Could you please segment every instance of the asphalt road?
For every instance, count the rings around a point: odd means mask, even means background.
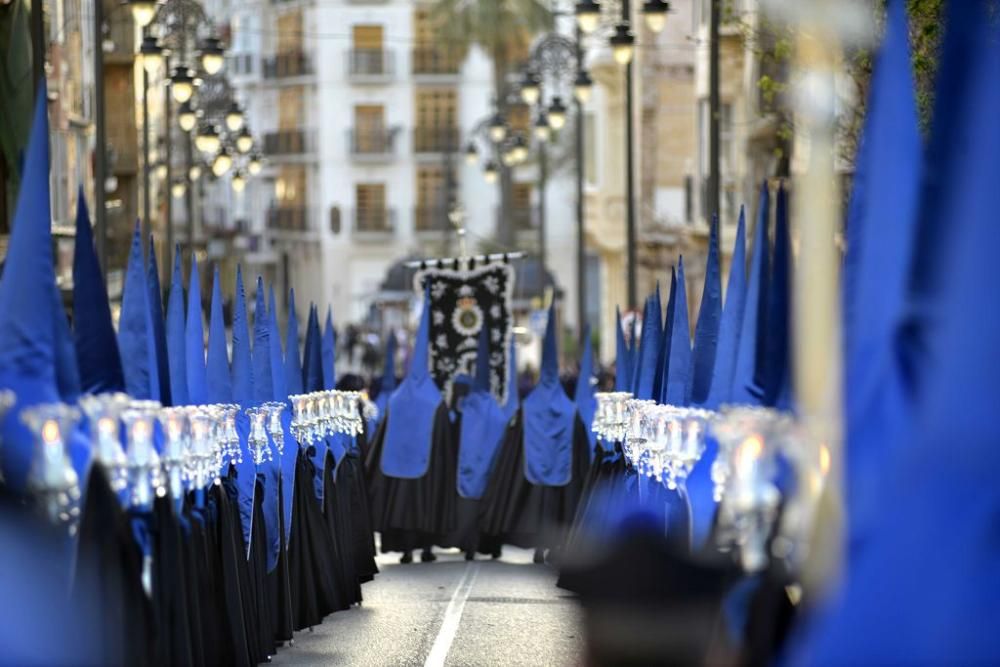
[[[466,562],[460,553],[437,551],[438,559],[435,563],[398,564],[398,555],[379,556],[380,575],[363,587],[364,605],[328,616],[319,627],[296,634],[294,646],[282,648],[272,663],[278,665],[337,665],[392,666],[446,665],[450,667],[529,666],[559,666],[580,664],[582,642],[578,606],[572,597],[554,585],[555,573],[549,566],[532,564],[532,552],[506,547],[502,559]]]

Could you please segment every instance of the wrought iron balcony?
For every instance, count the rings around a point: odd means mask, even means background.
[[[268,210],[267,221],[268,229],[276,231],[297,232],[304,232],[309,229],[308,218],[308,209],[303,206],[280,205],[282,206],[273,206]]]
[[[394,154],[395,138],[398,132],[398,128],[371,128],[359,129],[355,128],[349,131],[349,144],[352,157],[357,161],[370,162],[382,162],[391,160]]]
[[[263,138],[263,148],[266,156],[298,156],[310,154],[314,151],[311,133],[305,130],[283,130],[265,134]]]
[[[413,134],[414,153],[447,153],[456,152],[459,148],[460,137],[458,127],[416,127]]]
[[[396,227],[395,222],[396,218],[394,210],[386,207],[376,207],[372,208],[358,208],[354,210],[353,229],[354,235],[363,238],[370,235],[379,238],[393,235]]]
[[[313,66],[310,56],[300,51],[293,51],[275,55],[263,60],[263,74],[265,79],[278,79],[313,75]]]
[[[382,82],[390,80],[394,72],[394,66],[393,53],[386,49],[377,49],[355,48],[347,51],[347,64],[349,77],[356,82]]]
[[[446,49],[434,46],[422,47],[417,46],[412,50],[412,70],[414,75],[458,75],[463,59],[462,53],[454,49]]]

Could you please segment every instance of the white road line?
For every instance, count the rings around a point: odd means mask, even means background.
[[[479,569],[479,562],[468,563],[464,574],[450,600],[444,616],[443,623],[425,662],[425,667],[443,667],[452,644],[457,633],[466,602],[470,594]]]

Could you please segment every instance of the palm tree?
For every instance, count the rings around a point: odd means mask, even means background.
[[[463,52],[473,45],[477,45],[485,51],[492,61],[494,95],[499,112],[504,113],[508,97],[507,82],[508,74],[521,63],[515,62],[519,54],[526,54],[535,35],[552,27],[552,13],[542,0],[434,0],[432,15],[438,23],[438,33],[442,40]],[[500,204],[500,219],[497,224],[500,243],[510,247],[513,242],[513,229],[509,219],[509,205],[511,189],[511,178],[509,170],[501,167],[497,181]]]

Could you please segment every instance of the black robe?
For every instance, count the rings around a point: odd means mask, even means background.
[[[573,442],[572,477],[564,486],[544,486],[532,484],[525,476],[522,414],[520,410],[509,425],[502,441],[497,463],[481,502],[481,529],[483,533],[502,542],[525,548],[556,548],[563,544],[576,510],[588,472],[589,462],[589,440],[582,420],[577,416],[575,420]]]
[[[369,482],[373,527],[381,533],[381,548],[383,552],[412,550],[443,542],[456,526],[456,492],[457,449],[453,437],[447,408],[443,402],[438,408],[435,418],[428,469],[422,477],[411,479],[389,477],[382,472],[381,459],[388,423],[392,416],[388,410],[377,431],[364,464]]]
[[[222,664],[243,665],[252,665],[256,663],[255,628],[252,615],[246,614],[250,593],[247,580],[246,553],[244,546],[238,507],[236,501],[236,488],[232,479],[224,479],[221,485],[214,485],[209,492],[215,518],[214,546],[219,556],[219,567],[216,575],[220,583],[224,612],[223,637],[219,644]]]
[[[487,555],[499,555],[503,543],[498,537],[484,534],[481,530],[480,516],[482,512],[482,501],[478,498],[468,498],[461,496],[458,492],[457,475],[455,485],[456,520],[455,529],[446,536],[441,546],[460,549],[467,554],[481,553]],[[464,417],[460,411],[452,427],[452,437],[461,449],[461,424]]]
[[[348,452],[345,459],[340,466],[348,480],[350,497],[349,510],[352,518],[354,558],[355,566],[359,579],[362,583],[371,581],[379,571],[375,560],[376,552],[367,485],[363,469],[364,453],[367,449],[367,423],[364,430],[356,438],[357,448]]]
[[[277,564],[273,571],[268,574],[268,582],[269,592],[273,605],[274,638],[279,643],[289,641],[293,638],[294,622],[291,594],[290,561],[287,550],[288,542],[286,535],[284,504],[284,491],[280,472],[279,474],[278,495],[279,517],[279,551]]]
[[[156,663],[165,667],[195,665],[195,650],[200,654],[200,645],[196,650],[192,642],[188,580],[193,574],[188,572],[181,526],[175,512],[173,499],[159,496],[154,502],[151,522],[154,539],[153,563],[153,602],[156,613],[157,636],[156,643]]]
[[[332,569],[339,588],[344,593],[344,601],[349,605],[362,602],[361,583],[356,571],[354,559],[353,528],[349,511],[350,503],[350,494],[344,474],[331,452],[327,451],[324,469],[324,485],[323,506],[324,520],[334,548],[330,556],[329,565]]]
[[[95,463],[89,473],[78,538],[75,572],[70,607],[101,616],[94,630],[96,636],[91,637],[94,655],[99,656],[98,663],[110,665],[152,665],[155,632],[152,606],[144,591],[142,583],[143,555],[134,538],[130,518],[123,510],[116,495],[111,489],[103,469]],[[86,660],[86,652],[78,658]]]
[[[320,503],[316,496],[314,482],[316,470],[306,450],[300,448],[297,455],[291,532],[288,551],[290,583],[294,628],[298,630],[318,625],[326,615],[337,609],[345,608],[335,582],[330,562],[333,545],[323,519]]]

